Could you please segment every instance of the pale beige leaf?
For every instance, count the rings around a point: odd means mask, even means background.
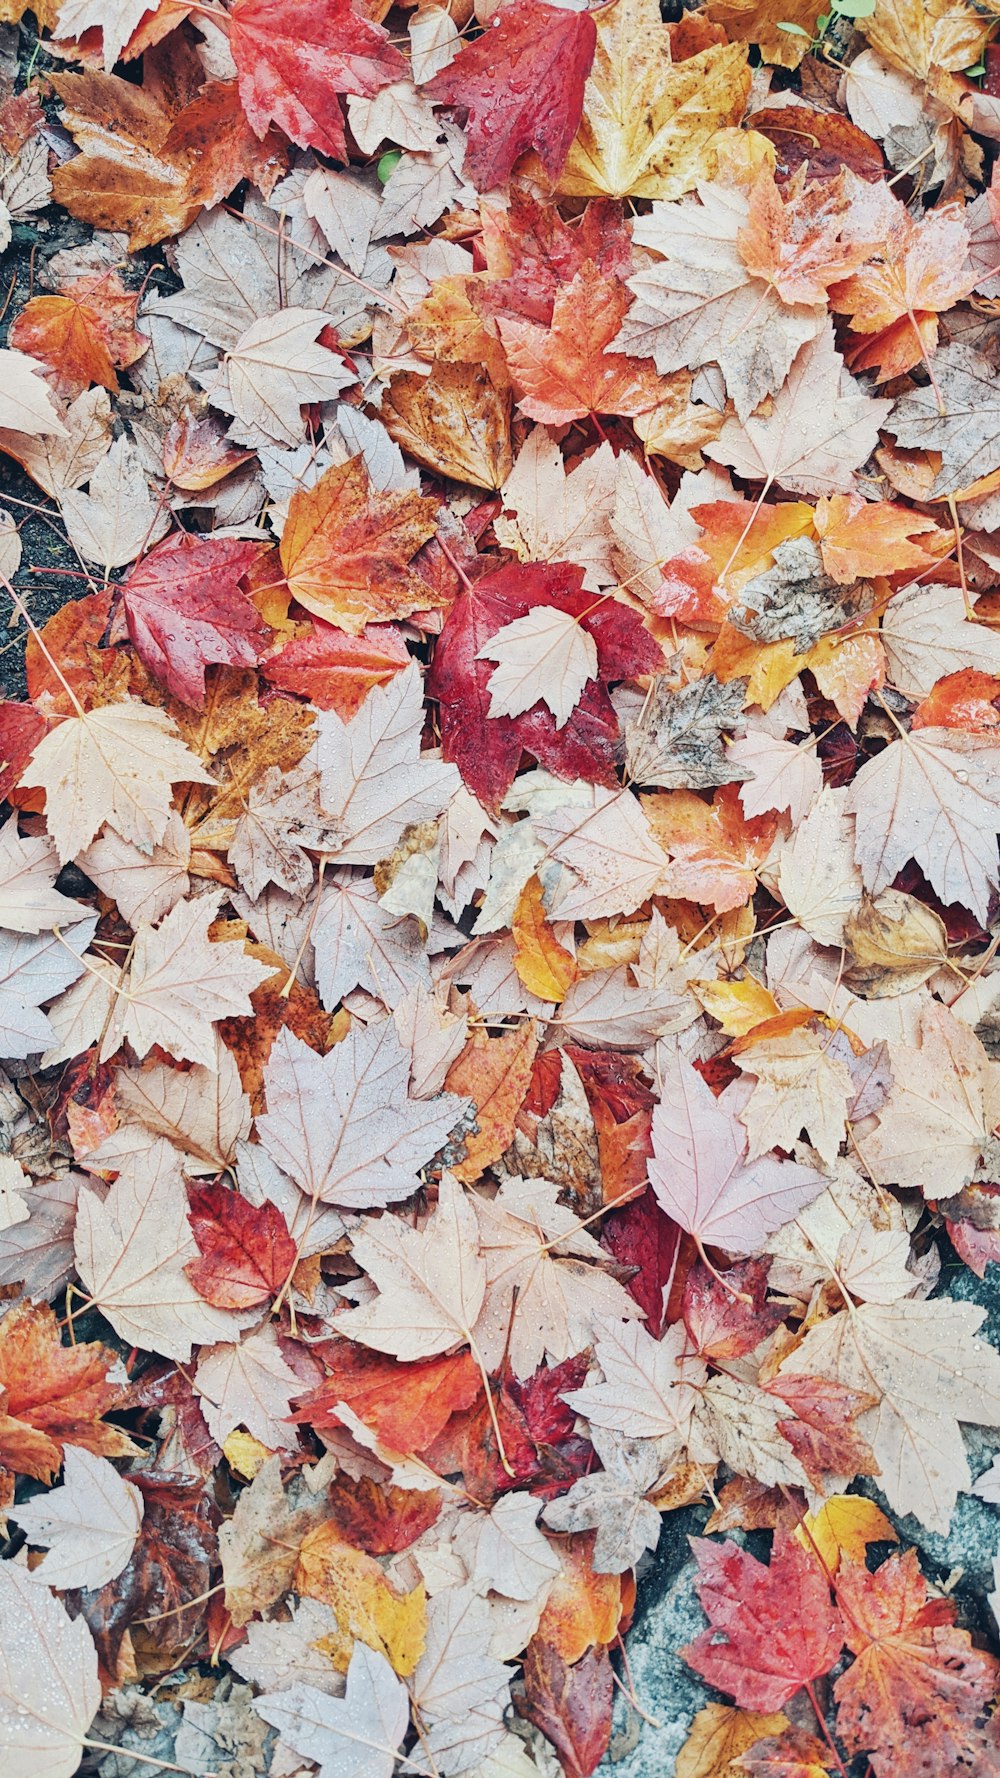
[[[823,788],[810,811],[780,853],[777,877],[779,892],[789,912],[819,944],[836,945],[842,942],[845,919],[860,906],[863,889],[861,874],[854,857],[854,822],[846,811],[846,790]]]
[[[331,317],[317,309],[289,307],[254,321],[241,335],[226,359],[232,409],[242,428],[290,445],[298,443],[306,431],[300,408],[307,402],[332,400],[355,379],[338,356],[316,342],[316,336],[329,322]]]
[[[30,1188],[30,1183],[19,1162],[13,1155],[0,1155],[0,1233],[27,1222],[32,1214],[25,1197],[25,1191]]]
[[[72,1619],[43,1582],[9,1560],[0,1565],[0,1615],[5,1629],[0,1657],[0,1735],[4,1744],[4,1778],[71,1778],[80,1765],[84,1740],[101,1703],[97,1652],[83,1617]]]
[[[588,681],[595,676],[599,665],[595,640],[572,615],[551,607],[538,606],[502,628],[479,650],[476,658],[498,662],[487,684],[491,697],[489,717],[516,716],[542,701],[553,714],[557,730],[567,723]]]
[[[526,1600],[536,1597],[561,1569],[560,1559],[537,1526],[540,1501],[522,1490],[501,1496],[489,1513],[463,1517],[460,1521],[455,1543],[469,1573],[473,1589],[480,1595],[492,1591],[511,1599]]]
[[[617,466],[611,447],[605,443],[567,472],[561,448],[544,428],[537,425],[527,438],[501,491],[506,514],[494,520],[494,530],[501,547],[512,549],[522,562],[570,561],[584,569],[583,587],[596,591],[615,582],[616,574],[611,558],[610,516],[615,497]]]
[[[749,1136],[748,1159],[753,1159],[776,1147],[791,1150],[804,1128],[824,1163],[832,1163],[844,1138],[848,1106],[855,1093],[848,1066],[834,1054],[829,1032],[818,1033],[802,1028],[757,1042],[735,1059],[743,1072],[757,1080],[751,1096],[740,1116]]]
[[[83,392],[65,411],[60,433],[34,437],[25,432],[0,429],[0,450],[16,457],[35,482],[52,498],[59,500],[66,491],[85,485],[111,445],[111,412],[108,392],[99,386]]]
[[[186,1363],[195,1344],[228,1340],[248,1319],[213,1308],[200,1297],[185,1275],[184,1266],[199,1256],[187,1217],[188,1203],[182,1180],[179,1154],[166,1142],[159,1138],[150,1144],[143,1158],[128,1162],[102,1199],[96,1189],[80,1193],[75,1238],[77,1265],[82,1283],[120,1337],[128,1343]]]
[[[646,1551],[656,1549],[661,1527],[661,1516],[655,1505],[644,1496],[653,1488],[662,1467],[655,1447],[646,1442],[632,1442],[613,1431],[594,1429],[591,1436],[603,1469],[578,1478],[563,1496],[552,1501],[544,1510],[545,1523],[560,1533],[596,1532],[592,1556],[594,1572],[620,1574],[635,1567]]]
[[[727,750],[727,761],[748,777],[740,789],[740,799],[746,814],[751,819],[768,811],[789,812],[794,828],[799,829],[823,788],[822,768],[814,746],[808,744],[800,746],[751,726],[746,734],[732,741]]]
[[[907,860],[915,859],[945,905],[958,901],[986,921],[991,891],[998,883],[996,834],[1000,832],[1000,750],[992,736],[948,729],[923,728],[905,733],[862,766],[847,793],[846,809],[857,817],[856,858],[872,895],[889,886]]]
[[[38,933],[46,928],[71,924],[88,912],[82,905],[57,891],[53,884],[59,869],[59,862],[52,844],[45,836],[19,835],[17,817],[14,813],[0,830],[0,926],[14,932]]]
[[[614,1428],[630,1438],[667,1440],[667,1452],[660,1452],[665,1464],[670,1454],[679,1454],[687,1440],[693,1406],[708,1374],[704,1362],[691,1350],[686,1330],[680,1321],[667,1328],[658,1342],[638,1322],[618,1322],[602,1319],[596,1323],[595,1359],[603,1375],[603,1381],[590,1382],[566,1395],[567,1402],[595,1426]]]
[[[154,924],[189,892],[188,869],[191,847],[189,831],[177,811],[171,811],[163,834],[148,854],[112,831],[103,833],[76,857],[76,863],[101,891],[115,901],[126,921],[133,926],[141,919]]]
[[[408,150],[434,150],[441,132],[433,104],[409,80],[399,80],[382,89],[370,98],[354,94],[348,97],[347,105],[352,134],[363,154],[374,154],[382,142],[389,142]]]
[[[338,826],[339,844],[334,855],[340,864],[373,865],[391,854],[406,825],[437,817],[461,782],[456,768],[420,753],[420,741],[424,715],[421,674],[414,663],[385,684],[372,690],[355,716],[346,725],[332,712],[321,713],[317,721],[317,756],[322,782],[322,808]]]
[[[288,1419],[291,1399],[302,1390],[302,1383],[283,1358],[273,1326],[266,1324],[239,1343],[222,1343],[202,1350],[193,1382],[210,1433],[220,1447],[237,1426],[243,1427],[270,1450],[295,1446],[295,1432]]]
[[[148,1136],[163,1137],[185,1153],[187,1170],[192,1174],[215,1173],[230,1164],[238,1142],[249,1134],[251,1122],[250,1103],[243,1089],[235,1058],[216,1035],[214,1060],[210,1066],[196,1065],[182,1070],[154,1060],[139,1069],[119,1070],[116,1080],[116,1104],[121,1122],[119,1130],[90,1157],[101,1165],[112,1145],[123,1153],[125,1140],[148,1144]]]
[[[755,482],[776,485],[787,491],[818,495],[852,491],[855,472],[878,444],[878,429],[891,410],[891,402],[869,396],[851,378],[835,348],[832,322],[828,321],[817,335],[800,349],[766,416],[727,420],[717,441],[706,445],[705,454]]]
[[[264,1075],[268,1111],[257,1120],[258,1135],[269,1156],[308,1197],[348,1207],[374,1209],[412,1195],[419,1188],[418,1171],[433,1157],[468,1107],[469,1101],[447,1093],[423,1101],[407,1097],[411,1055],[401,1045],[391,1018],[366,1027],[355,1023],[343,1040],[323,1058],[285,1028],[277,1037]]]
[[[906,1231],[879,1230],[864,1221],[842,1235],[836,1254],[836,1274],[851,1295],[867,1302],[887,1304],[896,1302],[912,1293],[918,1282],[916,1275],[906,1269],[911,1245]]]
[[[473,1201],[448,1173],[442,1177],[437,1208],[421,1229],[391,1215],[367,1222],[353,1240],[353,1259],[378,1288],[378,1296],[338,1317],[337,1331],[366,1345],[408,1360],[432,1356],[468,1342],[484,1302],[487,1276]]]
[[[279,1730],[282,1743],[318,1766],[318,1778],[390,1778],[396,1764],[397,1750],[409,1725],[409,1694],[384,1656],[359,1641],[354,1646],[348,1669],[345,1698],[334,1698],[312,1686],[298,1681],[288,1689],[254,1699],[254,1709],[268,1723]]]
[[[1000,1356],[975,1335],[987,1313],[983,1307],[938,1297],[928,1302],[865,1303],[814,1326],[782,1366],[780,1374],[826,1377],[867,1394],[879,1393],[879,1405],[859,1416],[856,1427],[871,1446],[880,1467],[879,1486],[896,1513],[914,1513],[929,1530],[947,1533],[958,1492],[970,1487],[971,1478],[958,1423],[1000,1426]]]
[[[927,1198],[951,1198],[977,1175],[980,1159],[1000,1118],[1000,1065],[990,1060],[975,1034],[944,1007],[934,1003],[921,1016],[919,1047],[893,1050],[893,1082],[886,1103],[878,1115],[878,1127],[858,1140],[865,1164],[875,1183],[922,1189]]]
[[[153,500],[140,459],[128,436],[123,434],[100,460],[90,476],[88,494],[66,487],[60,497],[63,518],[71,544],[85,560],[99,565],[105,571],[128,564],[167,533],[170,521],[161,504]]]
[[[561,919],[591,919],[606,915],[632,912],[661,887],[668,862],[637,799],[629,792],[614,792],[599,786],[589,786],[586,805],[566,807],[536,817],[533,826],[539,843],[564,869],[549,905],[550,914]]]
[[[31,436],[44,435],[65,436],[66,429],[60,419],[51,394],[42,374],[44,367],[35,359],[19,351],[3,349],[0,353],[0,428]]]
[[[734,1376],[722,1374],[712,1377],[700,1393],[695,1405],[689,1449],[692,1460],[710,1466],[723,1461],[737,1475],[751,1478],[766,1487],[808,1487],[808,1479],[790,1444],[779,1431],[779,1423],[792,1417],[785,1402]]]
[[[65,1445],[62,1484],[10,1511],[31,1544],[48,1550],[36,1572],[46,1585],[60,1589],[99,1589],[117,1577],[128,1564],[140,1531],[144,1508],[141,1491],[120,1475],[110,1462],[76,1445]]]
[[[992,675],[1000,674],[1000,634],[985,625],[968,621],[961,588],[942,584],[918,585],[906,587],[890,601],[882,616],[881,637],[885,647],[891,685],[913,700],[925,698],[939,679],[961,670],[975,670]]]
[[[158,707],[127,701],[63,720],[43,737],[21,779],[22,785],[46,790],[46,822],[63,864],[83,850],[105,822],[126,841],[151,855],[156,842],[162,840],[170,819],[170,788],[176,782],[213,783],[210,775],[182,742],[171,719]]]

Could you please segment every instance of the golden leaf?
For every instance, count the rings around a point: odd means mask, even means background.
[[[509,390],[499,390],[485,369],[477,365],[440,363],[427,377],[407,371],[394,377],[382,404],[381,417],[391,437],[416,460],[440,474],[490,490],[502,487],[513,466],[510,433],[511,396]]]
[[[542,896],[542,889],[537,875],[531,875],[521,893],[512,919],[512,931],[516,947],[514,963],[517,973],[525,988],[543,1001],[560,1002],[577,975],[576,960],[556,939],[546,919]]]
[[[778,1734],[790,1725],[783,1713],[764,1715],[712,1702],[695,1716],[688,1739],[677,1756],[676,1778],[729,1778],[731,1762],[765,1736]]]
[[[383,1655],[403,1678],[413,1673],[423,1651],[426,1631],[426,1596],[422,1583],[404,1595],[396,1592],[377,1560],[363,1551],[343,1542],[333,1524],[325,1523],[307,1535],[300,1549],[294,1584],[297,1592],[325,1602],[337,1617],[338,1631],[317,1644],[342,1671],[346,1671],[355,1641],[360,1641]]]
[[[557,187],[562,195],[623,197],[628,195],[669,200],[677,199],[714,170],[715,137],[741,120],[751,85],[746,43],[716,44],[677,64],[672,63],[668,28],[662,24],[657,0],[621,0],[596,14],[598,41],[594,64],[585,91],[583,120]]]
[[[863,1496],[835,1495],[825,1501],[817,1513],[808,1513],[794,1535],[804,1547],[817,1553],[831,1573],[836,1573],[843,1555],[864,1563],[868,1544],[881,1541],[898,1542],[897,1534],[883,1512],[874,1503]]]

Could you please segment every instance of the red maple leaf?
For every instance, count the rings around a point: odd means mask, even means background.
[[[165,687],[183,703],[201,708],[205,698],[205,668],[208,663],[254,666],[269,633],[256,608],[237,585],[259,553],[259,545],[228,538],[174,534],[155,547],[131,572],[123,587],[122,606],[130,638],[144,664]]]
[[[646,1325],[655,1339],[661,1338],[665,1327],[679,1316],[681,1292],[686,1274],[696,1250],[692,1241],[660,1207],[651,1190],[647,1189],[642,1195],[612,1210],[604,1220],[600,1237],[601,1245],[621,1266],[636,1268],[634,1275],[625,1281],[628,1292],[646,1313]]]
[[[850,1752],[866,1752],[877,1778],[903,1778],[907,1773],[948,1774],[995,1771],[1000,1753],[1000,1719],[986,1717],[1000,1678],[1000,1662],[990,1654],[973,1646],[969,1633],[954,1626],[955,1607],[948,1598],[930,1598],[913,1549],[891,1556],[874,1574],[849,1557],[842,1558],[836,1586],[844,1607],[845,1641],[856,1659],[834,1686],[838,1705],[837,1730]]]
[[[689,1274],[684,1291],[683,1312],[686,1327],[700,1355],[716,1363],[742,1356],[750,1352],[785,1319],[786,1305],[766,1302],[767,1281],[771,1263],[769,1257],[750,1258],[727,1272],[725,1288],[701,1262]]]
[[[314,617],[311,633],[295,638],[261,664],[262,676],[278,688],[304,696],[322,710],[333,710],[347,722],[360,707],[368,691],[407,665],[410,658],[406,645],[398,630],[391,624],[369,624],[358,637]]]
[[[607,1751],[610,1737],[614,1685],[607,1648],[593,1648],[572,1666],[566,1663],[556,1646],[535,1636],[524,1654],[524,1696],[516,1702],[520,1714],[533,1724],[554,1744],[566,1778],[589,1778]]]
[[[839,1610],[831,1596],[828,1580],[814,1556],[788,1535],[777,1532],[769,1567],[732,1543],[717,1544],[705,1539],[690,1540],[700,1572],[695,1587],[710,1624],[680,1655],[708,1682],[732,1696],[740,1707],[765,1713],[778,1710],[803,1686],[829,1671],[841,1652],[845,1633]]]
[[[201,1257],[187,1265],[184,1270],[201,1296],[216,1307],[230,1310],[250,1308],[265,1303],[280,1292],[297,1260],[297,1248],[279,1209],[268,1201],[255,1207],[238,1192],[212,1183],[190,1188],[189,1220]]]
[[[433,100],[454,106],[467,114],[468,143],[464,170],[480,190],[489,190],[506,182],[519,155],[534,146],[546,171],[553,180],[561,171],[582,117],[584,89],[596,48],[596,26],[588,13],[568,11],[533,0],[509,0],[492,16],[480,37],[465,46],[449,66],[439,72],[423,89]]]
[[[382,88],[409,74],[408,66],[383,29],[355,13],[347,0],[238,0],[231,13],[230,47],[239,75],[240,96],[248,121],[261,139],[272,121],[299,147],[314,147],[340,161],[347,158],[343,116],[335,95],[341,92],[371,97]]]
[[[494,316],[520,317],[544,326],[551,324],[554,301],[561,287],[570,283],[589,259],[605,277],[627,279],[632,269],[632,245],[619,202],[601,199],[591,201],[573,225],[566,223],[555,208],[512,186],[507,210],[482,207],[482,247],[489,276],[477,293],[477,308]]]
[[[489,809],[496,809],[512,782],[524,750],[557,776],[607,783],[613,782],[618,721],[606,689],[608,682],[655,670],[660,663],[660,649],[636,613],[611,599],[600,603],[582,589],[582,570],[573,564],[509,564],[484,576],[461,595],[450,612],[438,641],[427,683],[428,695],[438,699],[444,758],[457,764],[468,787]],[[491,663],[475,657],[498,630],[537,606],[550,606],[576,616],[598,646],[598,676],[590,680],[565,726],[557,728],[553,714],[540,702],[517,717],[489,717]]]
[[[351,1408],[388,1448],[401,1452],[422,1452],[439,1435],[453,1414],[470,1407],[482,1389],[481,1374],[468,1351],[407,1364],[340,1339],[313,1348],[329,1375],[317,1389],[299,1399],[292,1418],[317,1429],[340,1426],[335,1406],[339,1401]]]

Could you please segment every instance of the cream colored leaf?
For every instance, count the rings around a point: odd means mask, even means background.
[[[979,1161],[1000,1118],[1000,1065],[991,1061],[973,1031],[936,1002],[927,1008],[921,1018],[919,1047],[893,1050],[893,1082],[875,1130],[858,1140],[866,1167],[876,1183],[922,1189],[927,1198],[939,1199],[954,1196],[977,1175]]]
[[[617,464],[610,446],[606,442],[567,472],[561,448],[545,429],[537,425],[527,438],[501,491],[506,514],[493,521],[497,541],[526,562],[570,561],[584,569],[583,587],[597,592],[617,579],[611,559],[610,515],[615,496]]]
[[[241,335],[226,359],[233,412],[243,428],[257,430],[277,441],[294,446],[306,432],[300,408],[308,402],[331,400],[355,379],[338,356],[316,342],[316,335],[329,323],[330,317],[321,310],[289,307],[255,321]]]
[[[103,60],[105,68],[110,72],[121,56],[122,51],[148,8],[145,0],[64,0],[59,8],[55,26],[55,35],[60,38],[79,39],[87,30],[98,29],[102,30]]]
[[[800,828],[823,788],[822,768],[814,745],[800,746],[769,734],[765,730],[750,728],[747,733],[731,742],[727,751],[728,762],[748,776],[738,793],[746,815],[751,819],[768,811],[788,811],[795,829]]]
[[[67,490],[84,486],[111,445],[111,414],[109,393],[99,386],[82,392],[63,414],[64,423],[59,434],[34,437],[23,431],[9,431],[0,427],[0,450],[15,457],[44,492],[58,501]],[[47,149],[44,156],[47,165]]]
[[[658,1342],[638,1322],[617,1322],[601,1319],[596,1325],[595,1358],[604,1378],[569,1393],[564,1398],[577,1412],[587,1417],[592,1425],[617,1429],[628,1438],[667,1440],[671,1451],[679,1454],[686,1443],[693,1405],[708,1374],[704,1362],[691,1350],[685,1328],[680,1321],[667,1328]]]
[[[597,1318],[625,1321],[640,1318],[641,1311],[619,1282],[601,1267],[608,1256],[570,1210],[558,1201],[559,1185],[546,1179],[506,1179],[495,1198],[474,1197],[479,1236],[486,1261],[489,1290],[481,1318],[475,1330],[476,1345],[490,1371],[502,1361],[505,1350],[516,1377],[528,1377],[548,1354],[556,1363],[579,1352],[592,1342]]]
[[[316,167],[308,174],[302,189],[302,199],[307,215],[317,222],[331,250],[336,253],[356,276],[362,276],[380,206],[379,197],[363,179],[352,173],[334,171],[325,167]]]
[[[10,1155],[0,1155],[0,1233],[29,1221],[31,1211],[24,1194],[29,1185],[29,1181],[17,1159]]]
[[[617,1432],[593,1430],[593,1444],[603,1465],[600,1471],[579,1477],[564,1495],[547,1505],[544,1515],[546,1524],[561,1533],[596,1532],[592,1556],[594,1572],[620,1574],[635,1567],[645,1552],[657,1546],[662,1520],[657,1507],[645,1497],[661,1473],[657,1450],[647,1442],[637,1443],[626,1440]]]
[[[276,1039],[265,1073],[268,1112],[257,1120],[259,1138],[275,1163],[311,1198],[352,1208],[374,1209],[413,1195],[419,1186],[418,1172],[444,1143],[470,1102],[448,1093],[426,1100],[410,1099],[407,1092],[411,1056],[401,1045],[391,1018],[366,1027],[355,1023],[344,1039],[323,1058],[285,1028]]]
[[[587,786],[588,800],[583,806],[567,806],[538,815],[533,822],[535,836],[549,855],[565,868],[549,903],[549,914],[561,919],[593,919],[603,915],[631,913],[661,887],[668,860],[655,838],[639,802],[629,791],[615,792],[600,786]]]
[[[72,1619],[43,1582],[10,1560],[0,1565],[0,1616],[5,1630],[0,1658],[0,1735],[4,1744],[4,1778],[73,1778],[83,1755],[83,1742],[101,1702],[97,1652],[83,1617]]]
[[[410,38],[414,81],[417,86],[423,85],[452,61],[462,45],[457,25],[447,10],[439,5],[423,5],[410,16],[408,28]]]
[[[557,730],[567,723],[588,681],[595,676],[599,665],[595,640],[572,615],[551,607],[538,606],[502,628],[479,650],[476,658],[499,662],[487,683],[491,698],[489,717],[516,716],[542,701],[553,714]]]
[[[218,913],[221,891],[197,899],[179,903],[155,928],[141,921],[136,931],[128,980],[115,995],[111,1020],[100,1054],[107,1060],[126,1037],[140,1061],[156,1043],[177,1058],[210,1067],[218,1060],[213,1020],[250,1015],[253,1011],[250,994],[273,974],[272,967],[246,956],[241,942],[211,942],[207,930]]]
[[[316,1645],[337,1633],[337,1619],[329,1606],[304,1596],[293,1604],[288,1620],[252,1621],[247,1625],[247,1641],[231,1650],[228,1657],[232,1667],[240,1676],[266,1691],[283,1691],[299,1681],[336,1697],[342,1694],[344,1681],[329,1656]]]
[[[778,1424],[791,1418],[787,1404],[737,1377],[724,1374],[712,1377],[701,1391],[695,1405],[689,1449],[692,1460],[711,1466],[722,1461],[737,1475],[754,1479],[766,1487],[809,1487],[806,1475],[789,1442],[781,1434]]]
[[[89,910],[55,889],[54,880],[59,870],[59,862],[51,842],[44,836],[19,835],[17,817],[14,813],[0,829],[0,925],[9,931],[23,933],[40,933],[43,929],[70,924],[80,919]]]
[[[652,356],[661,375],[717,362],[740,419],[745,421],[762,400],[780,389],[800,348],[819,333],[826,315],[825,304],[784,303],[774,288],[748,274],[736,244],[749,219],[748,198],[738,187],[704,183],[699,188],[699,201],[689,197],[674,205],[657,205],[634,224],[633,240],[667,257],[645,266],[627,282],[635,299],[611,347],[638,356]]]
[[[878,431],[893,403],[864,394],[847,372],[835,348],[832,322],[827,321],[819,333],[800,349],[766,416],[727,420],[717,441],[705,446],[705,454],[753,481],[815,496],[852,491],[855,472],[878,444]]]
[[[371,877],[359,871],[343,870],[328,877],[320,901],[314,932],[317,983],[324,1006],[333,1011],[344,996],[359,986],[392,1009],[408,991],[418,986],[430,988],[430,970],[427,951],[415,922],[397,918],[382,905]]]
[[[501,1496],[488,1514],[462,1517],[454,1543],[465,1564],[474,1590],[482,1595],[491,1591],[511,1599],[530,1600],[546,1589],[561,1567],[560,1559],[537,1526],[540,1501],[522,1490]]]
[[[944,1297],[922,1302],[864,1303],[814,1326],[782,1365],[780,1375],[818,1376],[881,1398],[878,1405],[859,1416],[856,1428],[871,1446],[880,1468],[879,1485],[895,1513],[914,1513],[929,1530],[947,1533],[958,1492],[970,1487],[971,1478],[958,1423],[1000,1426],[1000,1356],[975,1335],[987,1312],[984,1308]]]
[[[63,864],[85,849],[105,821],[120,837],[150,855],[167,830],[170,816],[170,790],[173,783],[213,783],[210,775],[182,742],[171,719],[157,707],[126,701],[63,720],[43,736],[21,778],[22,786],[46,790],[46,822]]]
[[[400,80],[382,89],[370,98],[355,94],[349,95],[347,103],[352,134],[363,154],[374,154],[384,140],[405,149],[430,151],[436,147],[440,134],[440,124],[432,104],[410,81]]]
[[[484,1303],[487,1279],[475,1209],[470,1198],[448,1173],[442,1177],[437,1208],[422,1228],[414,1228],[392,1214],[366,1222],[351,1244],[354,1260],[378,1288],[378,1296],[338,1317],[337,1331],[363,1344],[408,1360],[429,1357],[467,1342]]]
[[[882,617],[881,636],[886,652],[891,684],[912,700],[926,697],[940,678],[961,670],[976,670],[993,675],[1000,673],[1000,634],[984,625],[968,621],[961,588],[940,584],[913,584],[891,599]]]
[[[846,1160],[840,1160],[829,1185],[812,1204],[768,1238],[763,1251],[775,1256],[768,1281],[773,1292],[808,1299],[815,1285],[832,1277],[840,1242],[857,1226],[867,1227],[877,1234],[889,1233],[896,1237],[908,1233],[903,1210],[894,1198],[870,1184]]]
[[[334,854],[340,864],[371,865],[390,855],[407,825],[437,817],[461,782],[456,768],[421,754],[420,743],[424,712],[420,671],[414,664],[370,692],[356,715],[346,725],[332,712],[321,713],[317,721],[317,757],[321,776],[323,809],[338,825],[339,845]]]
[[[764,1039],[736,1058],[739,1068],[757,1080],[748,1103],[740,1115],[749,1137],[748,1159],[753,1159],[776,1147],[791,1150],[804,1128],[824,1163],[832,1164],[844,1139],[847,1109],[856,1092],[848,1068],[832,1049],[829,1032],[817,1033],[803,1027],[785,1034]]]
[[[67,487],[60,496],[62,514],[70,541],[83,558],[102,567],[105,571],[131,563],[144,548],[149,548],[169,530],[169,517],[160,504],[153,500],[139,456],[127,435],[122,435],[99,461],[90,476],[88,494]]]
[[[254,1708],[263,1720],[279,1730],[282,1743],[318,1766],[318,1778],[390,1778],[396,1766],[397,1750],[409,1724],[409,1695],[384,1656],[359,1641],[354,1646],[348,1670],[345,1696],[341,1700],[300,1681],[279,1692],[256,1698]]]
[[[288,1420],[291,1398],[302,1391],[302,1382],[283,1358],[273,1326],[266,1324],[239,1343],[221,1343],[202,1351],[193,1381],[209,1431],[220,1447],[237,1426],[242,1426],[270,1450],[291,1448],[295,1442],[295,1432]]]
[[[846,811],[846,790],[823,788],[810,811],[781,852],[778,867],[778,889],[788,911],[819,944],[840,945],[846,920],[861,905],[863,880],[854,857],[854,822]]]
[[[5,349],[0,352],[0,428],[31,436],[44,435],[65,436],[66,429],[60,418],[42,373],[45,367],[32,357],[18,351]]]
[[[880,1230],[863,1221],[842,1235],[836,1254],[836,1274],[851,1295],[867,1302],[890,1304],[910,1295],[918,1283],[917,1277],[906,1268],[911,1246],[909,1236],[905,1231]]]
[[[82,1283],[116,1332],[128,1343],[186,1363],[193,1345],[229,1339],[247,1320],[214,1308],[202,1300],[184,1273],[185,1264],[199,1257],[188,1219],[188,1203],[182,1180],[179,1154],[166,1141],[155,1139],[142,1157],[128,1162],[103,1198],[94,1189],[80,1194],[75,1237],[77,1265]]]
[[[948,729],[923,728],[905,733],[862,766],[848,791],[845,807],[856,816],[856,857],[869,891],[874,895],[890,885],[908,859],[917,862],[945,905],[957,901],[986,921],[991,891],[999,884],[996,836],[1000,831],[1000,750],[992,736]]]
[[[115,901],[125,920],[133,927],[141,919],[154,924],[189,892],[190,833],[177,811],[171,811],[164,833],[148,855],[112,831],[103,833],[76,857],[76,863],[101,891]]]
[[[429,1601],[426,1646],[411,1681],[411,1693],[422,1721],[430,1725],[425,1745],[427,1757],[439,1772],[464,1772],[494,1752],[504,1738],[504,1712],[509,1703],[510,1670],[491,1653],[493,1618],[487,1603],[468,1585],[448,1587]]]
[[[249,1134],[251,1122],[250,1103],[243,1090],[235,1058],[216,1035],[213,1064],[180,1069],[155,1061],[137,1069],[119,1070],[116,1080],[116,1104],[121,1122],[118,1131],[89,1157],[101,1165],[112,1147],[119,1153],[125,1152],[125,1143],[148,1144],[149,1135],[165,1138],[187,1155],[186,1168],[192,1174],[215,1173],[230,1164],[238,1142]]]
[[[75,1445],[65,1445],[62,1485],[10,1510],[30,1544],[48,1549],[36,1572],[46,1585],[60,1589],[100,1589],[118,1576],[129,1563],[140,1531],[144,1508],[142,1493],[105,1459]]]

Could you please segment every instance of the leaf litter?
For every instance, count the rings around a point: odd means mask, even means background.
[[[667,1514],[687,1509],[703,1627],[678,1654],[715,1691],[676,1757],[680,1778],[942,1775],[995,1767],[1000,1750],[996,1621],[924,1569],[904,1519],[944,1536],[963,1494],[996,1503],[1000,1365],[981,1307],[941,1279],[1000,1264],[1000,518],[998,56],[993,9],[902,0],[706,0],[666,22],[654,1],[478,0],[410,8],[351,0],[64,1],[7,2],[0,46],[0,243],[13,265],[0,358],[0,450],[26,477],[0,522],[0,568],[25,656],[25,696],[0,702],[5,812],[0,835],[0,1496],[9,1534],[0,1571],[0,1744],[13,1778],[172,1771],[336,1778],[588,1778],[611,1748],[613,1700],[656,1735],[632,1682],[626,1635]],[[44,621],[40,525],[66,543],[65,580]]]

